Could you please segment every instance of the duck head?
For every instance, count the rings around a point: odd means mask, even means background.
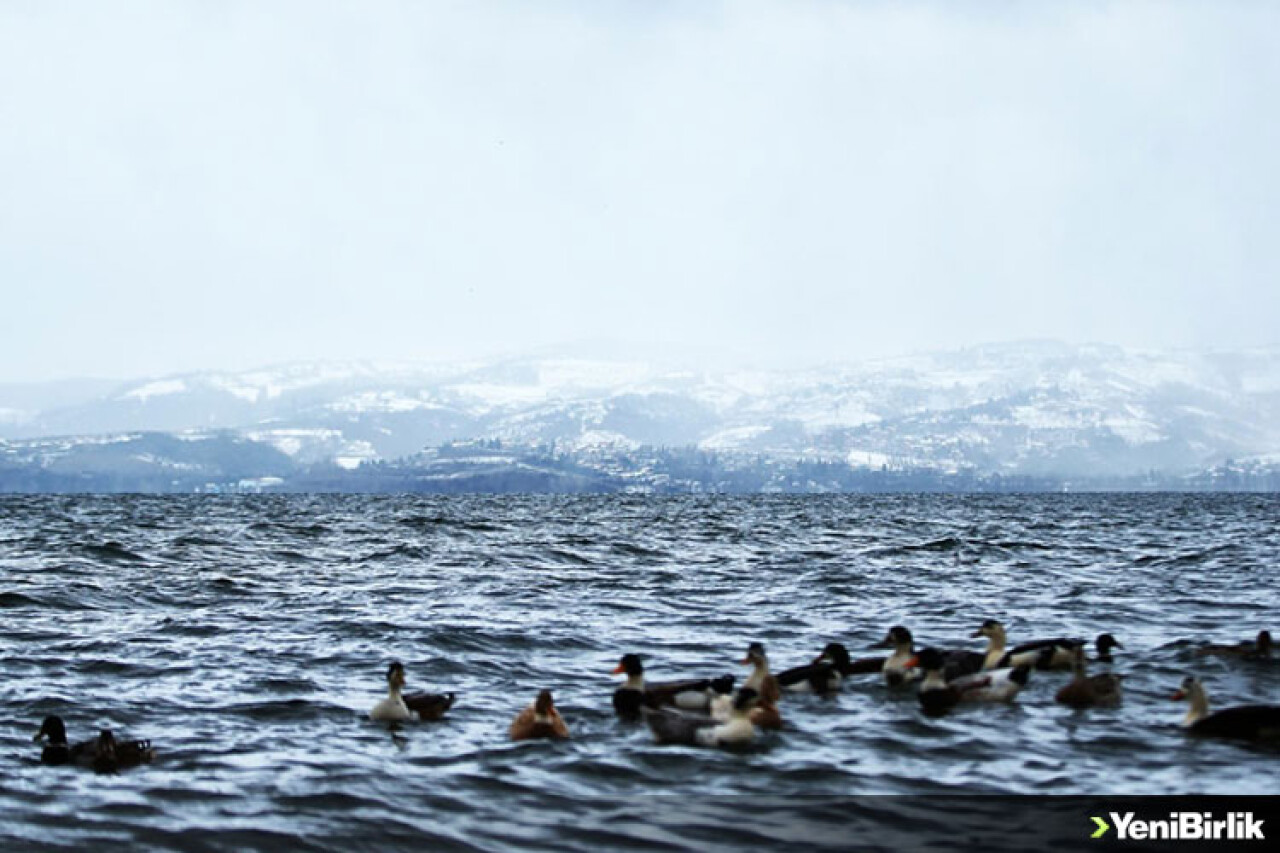
[[[539,720],[545,721],[557,714],[554,704],[552,692],[548,689],[544,689],[539,692],[534,704],[535,713]]]
[[[613,671],[613,674],[625,674],[633,678],[643,675],[644,669],[640,656],[636,654],[628,653],[621,658],[619,663]]]
[[[903,648],[910,649],[913,643],[913,637],[910,631],[905,626],[899,625],[895,625],[889,629],[884,639],[873,647],[877,648],[894,649],[899,649]]]
[[[1258,634],[1256,642],[1256,652],[1260,655],[1269,657],[1271,653],[1273,643],[1272,636],[1269,631],[1263,630]]]
[[[34,737],[33,741],[39,741],[46,737],[49,739],[50,745],[64,745],[68,742],[65,727],[63,720],[58,715],[49,715],[43,720],[41,728]]]
[[[847,648],[842,644],[833,642],[824,647],[820,655],[815,658],[814,663],[818,663],[825,662],[833,664],[839,669],[843,670],[849,666],[851,659]]]
[[[1095,641],[1095,646],[1098,658],[1102,660],[1108,660],[1112,657],[1111,650],[1117,648],[1123,649],[1122,644],[1117,641],[1111,633],[1103,633],[1098,636]]]
[[[403,665],[398,661],[394,661],[389,664],[386,675],[386,679],[390,690],[395,691],[401,690],[405,684],[405,673]]]
[[[756,642],[752,642],[749,646],[746,655],[740,662],[743,664],[759,666],[763,664],[767,664],[767,658],[763,644]]]
[[[987,619],[982,624],[975,632],[970,635],[973,638],[986,637],[993,640],[999,639],[1002,642],[1005,638],[1005,629],[1000,621],[992,619]]]

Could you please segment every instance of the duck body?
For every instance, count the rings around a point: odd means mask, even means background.
[[[117,740],[110,729],[102,730],[97,739],[73,744],[68,743],[64,723],[60,717],[53,715],[45,718],[35,740],[49,739],[42,751],[41,762],[53,766],[70,764],[93,769],[98,772],[113,772],[152,762],[155,752],[149,740],[131,739]]]
[[[950,681],[945,676],[945,656],[937,650],[927,648],[917,657],[917,663],[924,672],[918,696],[923,712],[930,716],[940,716],[962,702],[1007,702],[1012,700],[1029,681],[1030,667],[1025,665],[965,675]]]
[[[550,690],[542,690],[534,702],[521,711],[515,718],[509,728],[510,740],[517,741],[536,739],[570,739],[570,734],[566,724],[554,705],[552,694]]]
[[[1190,708],[1182,723],[1183,728],[1190,733],[1196,735],[1275,743],[1280,742],[1280,705],[1253,705],[1237,706],[1210,713],[1207,694],[1199,680],[1190,676],[1183,680],[1181,688],[1172,696],[1174,700],[1189,700]]]
[[[781,689],[794,692],[828,694],[838,691],[846,674],[852,674],[853,663],[847,650],[841,643],[829,643],[811,663],[786,670],[777,674],[776,680]],[[871,671],[879,671],[878,667]]]
[[[1072,680],[1055,694],[1056,702],[1078,709],[1099,706],[1105,707],[1120,704],[1122,689],[1122,676],[1111,673],[1105,673],[1089,676],[1086,671],[1084,647],[1080,646],[1075,650]]]
[[[727,719],[723,720],[710,716],[688,714],[672,708],[644,709],[643,716],[658,743],[711,747],[734,748],[748,745],[755,739],[758,733],[750,715],[758,703],[758,694],[752,688],[742,688],[737,692]]]
[[[730,693],[733,688],[733,676],[729,675],[713,678],[651,683],[645,682],[643,663],[638,655],[628,654],[623,656],[613,674],[627,674],[627,681],[613,694],[613,706],[618,718],[629,721],[640,721],[644,708],[656,709],[669,706],[692,711],[707,711],[716,696]]]
[[[423,692],[408,694],[403,693],[405,678],[403,665],[398,662],[394,662],[389,665],[387,673],[388,695],[382,700],[375,704],[369,713],[370,719],[381,722],[405,722],[417,720],[430,721],[440,720],[453,705],[455,701],[455,693],[436,694]]]

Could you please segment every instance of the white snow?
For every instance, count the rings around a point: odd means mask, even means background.
[[[151,382],[122,394],[122,399],[136,399],[145,403],[151,398],[182,393],[187,390],[187,384],[183,379],[164,379]]]

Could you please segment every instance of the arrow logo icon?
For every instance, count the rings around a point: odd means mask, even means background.
[[[1108,823],[1102,818],[1095,816],[1091,818],[1095,823],[1097,828],[1090,837],[1094,839],[1099,838],[1109,831],[1110,827]]]

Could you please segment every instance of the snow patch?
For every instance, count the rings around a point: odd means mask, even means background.
[[[165,379],[151,382],[122,394],[122,399],[136,399],[145,404],[150,398],[183,393],[188,389],[185,381],[180,379]]]

